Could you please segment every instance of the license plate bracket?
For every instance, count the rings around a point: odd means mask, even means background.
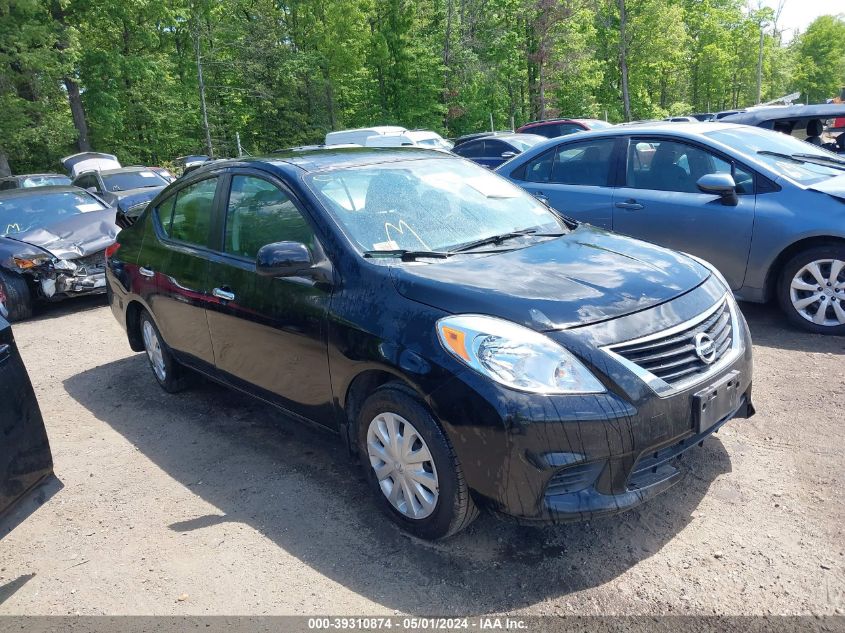
[[[693,396],[692,404],[695,432],[701,433],[707,430],[739,407],[740,397],[740,372],[735,370],[723,376],[720,380],[697,392]]]

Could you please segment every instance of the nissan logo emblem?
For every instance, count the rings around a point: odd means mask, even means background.
[[[716,348],[714,340],[706,333],[702,332],[697,334],[694,339],[694,344],[696,355],[706,364],[712,364],[716,358]]]

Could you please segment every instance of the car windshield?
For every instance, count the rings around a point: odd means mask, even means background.
[[[306,179],[309,186],[362,252],[407,250],[418,251],[449,251],[476,241],[513,232],[534,230],[538,233],[560,232],[566,228],[552,211],[529,194],[502,178],[471,162],[457,159],[420,159],[311,173]]]
[[[811,144],[778,132],[747,126],[708,132],[708,136],[731,147],[755,157],[775,172],[803,185],[810,185],[837,176],[841,176],[845,170],[845,163],[839,166],[833,161],[842,160],[834,154],[821,149]],[[824,164],[810,161],[820,161]]]
[[[24,178],[21,182],[21,188],[30,188],[55,185],[70,185],[72,180],[68,177],[59,175],[35,175]]]
[[[110,174],[102,174],[102,178],[107,191],[114,192],[138,188],[143,188],[164,186],[168,184],[166,180],[152,170],[144,170],[140,171],[125,172]]]
[[[590,129],[606,129],[614,126],[612,124],[602,120],[589,119],[585,121]]]
[[[418,139],[417,144],[422,147],[430,148],[447,150],[447,151],[452,149],[453,145],[452,143],[442,138],[436,137]]]
[[[42,194],[23,195],[4,198],[0,198],[0,235],[12,235],[35,228],[47,226],[64,218],[83,213],[102,210],[104,206],[93,197],[86,193],[77,191],[62,191]]]

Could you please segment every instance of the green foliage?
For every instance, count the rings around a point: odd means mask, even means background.
[[[748,10],[743,0],[0,0],[0,171],[7,157],[14,172],[57,168],[57,158],[77,150],[78,133],[70,111],[83,112],[93,148],[114,153],[125,163],[164,164],[178,155],[206,151],[206,133],[201,108],[201,91],[206,104],[208,133],[215,156],[235,155],[237,133],[244,149],[253,155],[289,145],[319,142],[330,129],[377,124],[400,124],[455,135],[490,128],[503,129],[535,118],[557,116],[623,119],[621,56],[626,55],[632,118],[655,118],[748,105],[757,101],[757,72],[762,30],[761,101],[800,89],[810,102],[832,97],[845,83],[845,19],[822,16],[788,46],[783,46],[771,9]],[[75,102],[67,86],[78,87],[81,95]],[[621,36],[623,6],[626,19],[624,40]]]
[[[793,46],[796,57],[795,68],[796,68],[795,79],[805,98],[810,102],[818,102],[836,95],[845,84],[845,19],[841,16],[822,16],[812,23],[805,32],[796,39]]]

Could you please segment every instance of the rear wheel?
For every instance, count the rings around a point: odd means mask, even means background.
[[[187,386],[187,370],[180,365],[164,342],[151,316],[145,311],[141,313],[140,322],[141,335],[151,370],[160,386],[169,393],[174,393],[184,390]]]
[[[433,540],[447,537],[465,528],[477,517],[478,513],[465,482],[460,464],[445,434],[427,408],[410,390],[399,384],[390,384],[379,389],[366,400],[359,415],[358,426],[359,448],[366,477],[383,510],[402,528],[419,537]]]
[[[786,263],[779,280],[778,291],[779,302],[788,319],[794,324],[811,332],[840,335],[845,334],[845,247],[837,245],[830,245],[811,248],[801,252]]]
[[[6,300],[5,305],[8,312],[8,320],[11,322],[23,320],[32,316],[32,299],[29,287],[25,279],[20,275],[8,271],[0,270],[0,279],[5,289]]]

